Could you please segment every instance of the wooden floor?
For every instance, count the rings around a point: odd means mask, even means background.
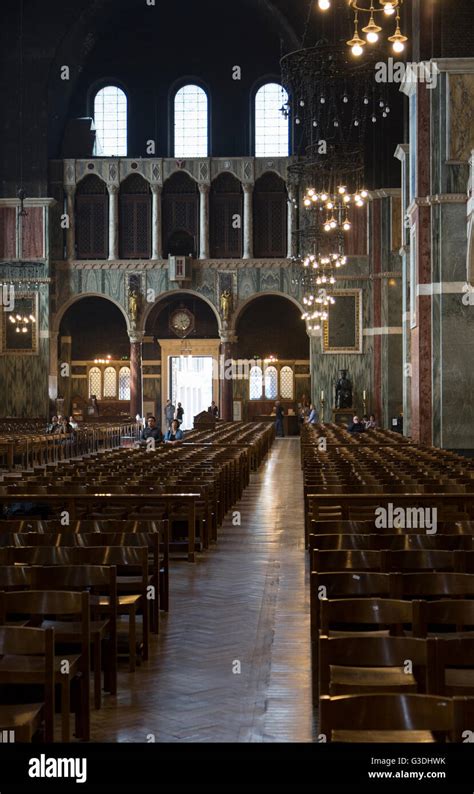
[[[302,477],[299,462],[299,438],[276,439],[269,457],[252,480],[236,510],[241,513],[241,526],[234,525],[229,513],[220,534],[218,546],[200,558],[195,565],[180,561],[172,562],[170,612],[162,621],[162,633],[153,639],[150,657],[134,674],[127,673],[125,661],[119,675],[119,692],[117,698],[105,695],[102,710],[92,712],[92,737],[94,741],[116,742],[236,742],[313,741],[310,679],[309,598],[305,568]],[[240,661],[241,674],[232,672],[238,667]]]

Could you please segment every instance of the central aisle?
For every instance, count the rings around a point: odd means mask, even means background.
[[[162,633],[153,639],[149,661],[133,674],[120,672],[117,700],[106,695],[101,712],[92,711],[92,735],[99,741],[149,742],[151,733],[157,742],[234,742],[311,741],[313,737],[310,678],[309,595],[305,582],[302,472],[300,468],[299,438],[284,438],[275,441],[270,455],[252,480],[237,508],[241,516],[229,513],[221,530],[217,547],[202,556],[195,565],[173,561],[170,576],[170,614],[162,620]]]

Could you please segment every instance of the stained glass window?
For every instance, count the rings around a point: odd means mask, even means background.
[[[268,399],[275,399],[278,394],[278,373],[276,367],[272,366],[268,366],[265,370],[265,397]]]
[[[250,368],[249,379],[249,389],[250,399],[261,399],[263,390],[263,379],[262,368],[258,366],[253,366]]]
[[[129,367],[122,367],[119,372],[119,400],[130,400],[130,382],[131,376]]]
[[[94,104],[94,119],[96,130],[96,155],[122,157],[127,156],[127,98],[123,90],[116,86],[106,86],[96,93]]]
[[[294,387],[293,370],[288,366],[283,366],[280,371],[280,394],[283,399],[287,399],[294,400]]]
[[[197,85],[190,84],[183,87],[176,93],[174,104],[174,156],[178,158],[208,157],[208,100],[206,92]]]
[[[288,100],[288,95],[285,89],[278,83],[267,83],[258,90],[255,97],[255,157],[285,157],[289,155],[289,122],[282,112],[282,108]]]
[[[104,372],[104,385],[103,394],[104,398],[112,398],[117,396],[116,371],[114,367],[107,367]]]
[[[93,395],[100,399],[102,392],[102,378],[100,369],[97,367],[92,367],[89,372],[89,398]]]

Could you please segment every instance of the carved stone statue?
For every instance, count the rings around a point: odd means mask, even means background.
[[[129,292],[129,315],[133,326],[135,326],[138,318],[138,294],[135,289]]]
[[[232,305],[232,296],[230,290],[226,289],[221,295],[220,301],[220,305],[222,316],[224,321],[229,321]]]
[[[336,396],[335,405],[336,409],[343,409],[352,408],[352,384],[347,375],[347,370],[340,370],[340,377],[336,384]]]

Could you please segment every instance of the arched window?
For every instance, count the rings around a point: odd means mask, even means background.
[[[121,258],[126,259],[150,258],[151,252],[151,194],[148,182],[138,174],[132,174],[123,181],[120,188],[120,212],[119,249]]]
[[[242,254],[242,225],[241,220],[243,212],[243,196],[241,184],[236,177],[229,173],[222,173],[212,182],[210,194],[210,258],[240,258]]]
[[[261,367],[255,365],[250,368],[249,377],[249,396],[251,400],[261,399],[263,390],[263,376]]]
[[[117,392],[116,371],[114,367],[107,367],[104,372],[103,389],[103,394],[104,398],[114,398],[117,396]]]
[[[97,175],[88,175],[78,183],[76,194],[76,250],[78,259],[106,259],[108,255],[108,198],[106,185]]]
[[[101,398],[102,392],[102,378],[100,369],[97,367],[92,367],[89,372],[89,397],[95,395],[98,399]]]
[[[94,100],[94,118],[96,130],[96,140],[95,155],[123,157],[127,155],[127,98],[123,90],[116,86],[111,85],[98,90]]]
[[[278,372],[275,366],[268,366],[265,370],[265,397],[268,399],[275,399],[278,394]]]
[[[163,189],[163,238],[164,256],[173,255],[189,255],[196,256],[198,246],[197,242],[198,234],[199,194],[197,184],[189,175],[183,172],[175,172],[165,183]]]
[[[289,155],[289,123],[282,111],[283,106],[288,100],[288,95],[285,89],[278,83],[267,83],[258,90],[255,97],[255,157],[276,157]]]
[[[175,95],[174,104],[174,156],[178,158],[208,157],[208,100],[206,92],[197,85],[191,84],[182,87]]]
[[[119,371],[119,400],[130,400],[130,385],[131,375],[129,367],[122,367]]]
[[[280,395],[282,399],[294,400],[294,384],[293,371],[291,367],[287,366],[283,366],[280,371]]]
[[[287,195],[285,183],[278,175],[272,172],[267,172],[255,181],[253,209],[254,221],[254,257],[259,258],[283,258],[287,256]]]

